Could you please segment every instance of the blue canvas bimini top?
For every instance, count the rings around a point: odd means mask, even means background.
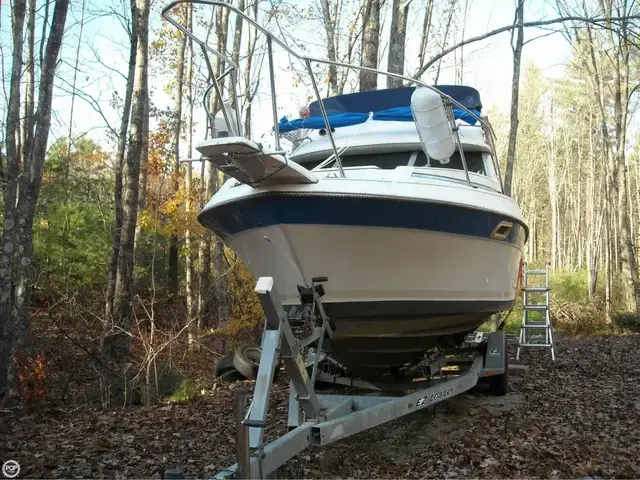
[[[280,133],[285,133],[300,129],[322,129],[327,127],[322,116],[312,116],[306,119],[302,119],[288,120],[286,116],[280,120],[278,125]],[[369,113],[336,113],[328,115],[329,124],[332,128],[336,128],[364,123],[369,117]],[[373,113],[372,119],[380,121],[413,121],[413,116],[410,107],[404,106],[384,110]],[[475,125],[477,121],[474,117],[462,109],[453,108],[454,119],[460,119],[471,125]],[[479,116],[480,112],[476,110],[472,110],[473,113]]]
[[[400,87],[395,88],[345,94],[323,99],[330,126],[336,128],[360,124],[366,122],[373,111],[373,120],[386,121],[414,121],[409,102],[416,87]],[[457,85],[437,85],[436,88],[479,116],[482,108],[479,92],[472,87]],[[278,125],[280,133],[285,133],[300,129],[319,129],[326,128],[320,108],[319,102],[315,101],[309,105],[310,118],[290,120],[283,116]],[[477,121],[473,116],[461,109],[453,108],[454,118],[462,120],[471,125],[475,125]]]

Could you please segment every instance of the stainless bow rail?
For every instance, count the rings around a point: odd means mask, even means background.
[[[472,116],[480,124],[491,151],[492,160],[502,191],[503,187],[500,168],[494,142],[496,137],[492,127],[485,119],[476,114],[448,95],[420,80],[399,74],[362,66],[333,61],[306,55],[289,46],[235,6],[220,0],[175,0],[163,8],[162,17],[201,47],[212,83],[205,91],[203,103],[206,112],[213,129],[214,117],[210,110],[210,105],[207,99],[213,89],[220,99],[221,109],[227,125],[233,125],[237,131],[233,133],[239,135],[242,130],[240,115],[236,115],[236,123],[234,124],[223,100],[222,89],[220,85],[221,80],[227,76],[231,76],[233,103],[238,106],[237,81],[239,66],[230,58],[208,45],[206,41],[199,38],[191,31],[185,27],[169,13],[176,6],[182,4],[194,4],[225,8],[233,12],[260,32],[266,36],[272,103],[273,126],[276,150],[281,151],[278,120],[273,55],[273,47],[274,43],[283,49],[290,55],[304,63],[311,80],[314,92],[318,102],[333,151],[333,156],[338,166],[341,178],[345,176],[340,155],[332,133],[327,113],[311,66],[312,62],[368,72],[398,79],[430,89],[441,96],[449,113],[453,133],[458,146],[468,185],[472,187],[463,150],[451,109],[453,105]],[[209,52],[229,66],[218,76],[216,76],[209,58]]]

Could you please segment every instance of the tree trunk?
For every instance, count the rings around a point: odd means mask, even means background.
[[[192,249],[193,247],[191,229],[187,228],[185,232],[185,247],[186,251],[185,266],[185,286],[188,330],[188,344],[190,349],[194,349],[197,345],[198,331],[198,323],[196,307],[197,306],[194,291],[194,261]],[[189,39],[188,59],[187,70],[187,103],[189,108],[187,124],[187,156],[192,159],[193,145],[193,111],[194,107],[193,98],[193,41]],[[193,208],[192,185],[192,164],[187,162],[186,167],[185,185],[186,193],[186,210],[188,217],[191,217]],[[187,17],[187,25],[191,30],[193,19],[193,6],[188,4]]]
[[[182,96],[184,80],[184,71],[185,55],[187,36],[182,34],[178,44],[177,65],[175,83],[174,103],[173,142],[174,167],[173,172],[173,192],[174,196],[178,194],[179,188],[180,164],[180,141],[182,126]],[[168,279],[170,295],[175,299],[178,295],[178,238],[176,234],[172,234],[170,238],[168,270]]]
[[[336,41],[335,37],[336,31],[336,20],[335,16],[332,16],[329,0],[321,0],[321,4],[322,10],[324,27],[326,35],[326,44],[328,59],[332,61],[337,61],[336,46]],[[337,65],[328,65],[328,82],[330,89],[332,95],[337,93],[338,88],[338,82]]]
[[[525,0],[519,0],[516,12],[518,26],[516,44],[513,50],[513,62],[512,91],[509,139],[505,174],[504,189],[504,193],[510,197],[512,188],[511,188],[516,152],[518,125],[519,88],[520,68],[523,43],[523,30],[524,4]]]
[[[35,0],[29,0],[27,30],[27,54],[26,77],[25,93],[22,146],[22,157],[23,161],[28,157],[30,149],[33,144],[33,130],[35,119],[34,115],[35,105],[35,40],[36,4]]]
[[[393,73],[404,74],[405,48],[405,44],[407,24],[410,0],[393,0],[391,29],[389,39],[388,66],[387,68],[389,72]],[[387,77],[387,88],[395,88],[403,86],[403,80],[391,77]]]
[[[551,213],[551,267],[554,272],[556,270],[558,263],[558,246],[559,242],[558,221],[558,197],[556,176],[555,157],[556,152],[552,145],[547,163],[548,165],[548,183],[550,203]]]
[[[208,229],[204,231],[199,247],[198,254],[198,264],[199,268],[198,275],[199,280],[198,291],[198,301],[199,329],[203,329],[207,328],[208,301],[211,296],[210,292],[211,282],[211,246],[213,235]],[[202,206],[210,199],[214,192],[216,171],[210,162],[205,162],[204,187],[202,202]]]
[[[419,63],[421,69],[424,64],[426,59],[426,54],[429,37],[430,34],[434,0],[428,0],[426,5],[425,14],[423,22],[423,27],[421,37],[419,55]]]
[[[595,192],[596,174],[595,170],[596,166],[591,124],[592,126],[591,117],[589,119],[589,175],[588,186],[589,196],[591,200],[586,202],[587,208],[587,234],[586,257],[588,281],[588,294],[590,298],[594,297],[596,293],[598,269],[597,248],[597,243],[598,238],[596,234],[595,210],[596,198]]]
[[[444,33],[442,45],[443,52],[446,48],[448,36],[452,25],[455,11],[455,5],[458,0],[451,0],[450,7]],[[437,85],[439,78],[441,70],[442,62],[443,57],[438,59],[438,64],[435,77],[433,83]]]
[[[252,102],[259,86],[259,78],[256,82],[256,86],[252,86],[251,81],[252,66],[256,48],[257,35],[254,29],[248,29],[248,37],[247,48],[246,65],[244,75],[244,92],[245,97],[244,118],[244,136],[247,138],[251,138],[251,124]],[[253,2],[253,18],[257,20],[257,8],[258,2]]]
[[[379,41],[380,0],[367,0],[365,7],[363,39],[362,50],[362,66],[377,69]],[[377,74],[370,72],[360,71],[359,79],[360,83],[360,91],[377,90]]]
[[[122,202],[123,188],[123,169],[131,109],[136,65],[137,45],[137,28],[132,28],[130,43],[130,51],[128,71],[122,116],[118,134],[118,140],[115,164],[114,193],[114,206],[115,214],[112,241],[112,248],[109,266],[105,314],[107,322],[111,322],[113,318],[113,303],[118,265],[118,261],[120,249],[123,217],[123,206]],[[136,14],[132,4],[131,14],[133,20]]]
[[[619,205],[619,215],[621,216],[620,239],[621,246],[620,255],[622,270],[626,286],[625,292],[626,302],[626,309],[637,313],[640,312],[640,292],[638,289],[638,275],[633,243],[633,238],[630,231],[630,225],[628,213],[629,200],[627,194],[627,167],[622,158],[618,171]],[[619,156],[624,157],[624,146],[619,149]]]
[[[7,105],[6,134],[6,178],[4,188],[3,246],[0,267],[0,398],[14,385],[15,377],[15,368],[13,356],[14,341],[20,341],[16,336],[13,313],[17,307],[14,303],[13,292],[14,252],[18,250],[17,235],[18,225],[16,211],[17,190],[20,173],[20,154],[16,140],[20,115],[20,79],[22,66],[23,46],[23,35],[26,6],[25,0],[14,0],[12,11],[12,65],[8,100]]]
[[[138,209],[139,182],[140,164],[144,146],[148,144],[148,140],[145,136],[145,115],[147,111],[148,95],[147,73],[148,69],[148,36],[149,0],[142,0],[138,3],[131,1],[136,4],[133,24],[138,36],[134,88],[132,102],[131,122],[129,132],[129,146],[126,157],[125,172],[125,187],[122,234],[114,301],[115,324],[103,341],[103,352],[112,359],[119,359],[127,354],[129,345],[127,332],[130,332],[133,301],[133,271],[134,249]]]

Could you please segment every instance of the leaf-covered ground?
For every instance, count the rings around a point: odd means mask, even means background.
[[[547,351],[526,351],[520,362],[529,365],[528,371],[512,377],[510,394],[505,397],[492,397],[477,391],[459,396],[320,450],[308,450],[275,472],[278,478],[461,478],[519,478],[523,477],[566,478],[638,478],[640,474],[640,334],[579,340],[562,339],[558,342],[556,363],[551,362]],[[196,400],[180,404],[107,410],[85,408],[73,411],[55,410],[28,416],[14,412],[0,412],[0,461],[15,459],[22,465],[21,477],[75,478],[156,477],[167,468],[181,466],[189,477],[204,477],[234,462],[234,428],[233,415],[234,389],[252,387],[248,384],[219,384],[215,390]],[[275,388],[268,438],[272,439],[285,431],[288,386],[282,377]]]

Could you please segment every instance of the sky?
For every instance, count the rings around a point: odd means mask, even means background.
[[[113,106],[115,91],[120,99],[124,96],[125,79],[128,57],[128,39],[121,23],[112,15],[104,15],[108,8],[121,9],[116,2],[105,0],[73,0],[71,4],[56,86],[52,127],[52,140],[68,134],[70,126],[74,135],[84,133],[108,148],[114,143],[109,134],[109,126],[117,129],[119,118],[118,110]],[[509,33],[503,33],[490,39],[465,47],[463,82],[479,90],[486,109],[494,107],[506,114],[511,101],[512,55]],[[571,47],[560,34],[547,35],[548,31],[533,28],[525,30],[525,41],[540,37],[526,44],[523,51],[523,68],[529,61],[534,63],[549,77],[561,77],[570,57]],[[470,0],[470,5],[465,30],[465,38],[483,34],[493,29],[513,23],[514,0]],[[292,87],[293,78],[288,65],[288,57],[276,47],[274,57],[276,68],[276,86],[279,116],[295,116],[299,105],[305,103],[309,90],[303,86]],[[310,55],[324,57],[322,30],[314,21],[302,21],[286,30],[288,45],[294,40],[304,45]],[[271,100],[265,61],[261,93],[257,96],[254,106],[255,117],[254,130],[259,136],[266,133],[267,144],[271,127]],[[417,56],[424,1],[414,0],[411,9],[406,50],[408,74],[413,70]],[[8,77],[10,65],[10,22],[8,5],[2,1],[0,36],[3,57],[4,91],[8,91]],[[173,73],[169,70],[162,72],[156,70],[150,77],[153,104],[161,109],[171,106],[171,99],[163,90]],[[525,21],[556,17],[546,0],[532,0],[526,4]],[[386,52],[390,14],[387,9],[387,16],[381,19],[382,25],[380,48],[383,53],[380,68],[386,68]],[[83,93],[75,97],[73,120],[71,116],[73,69],[78,46],[80,51],[79,70],[75,86]],[[150,20],[152,31],[161,25],[160,8],[168,3],[153,0]],[[454,82],[455,69],[445,65],[442,70],[439,83]],[[84,28],[80,37],[80,24],[83,1],[86,5]],[[4,123],[6,101],[3,96],[0,107]],[[196,113],[202,121],[204,113],[197,103]],[[309,7],[310,1],[298,2],[300,8]],[[204,135],[201,127],[196,130],[196,137]],[[379,87],[384,87],[384,80],[379,78]],[[437,6],[450,0],[437,0]],[[423,79],[430,81],[428,73]]]

